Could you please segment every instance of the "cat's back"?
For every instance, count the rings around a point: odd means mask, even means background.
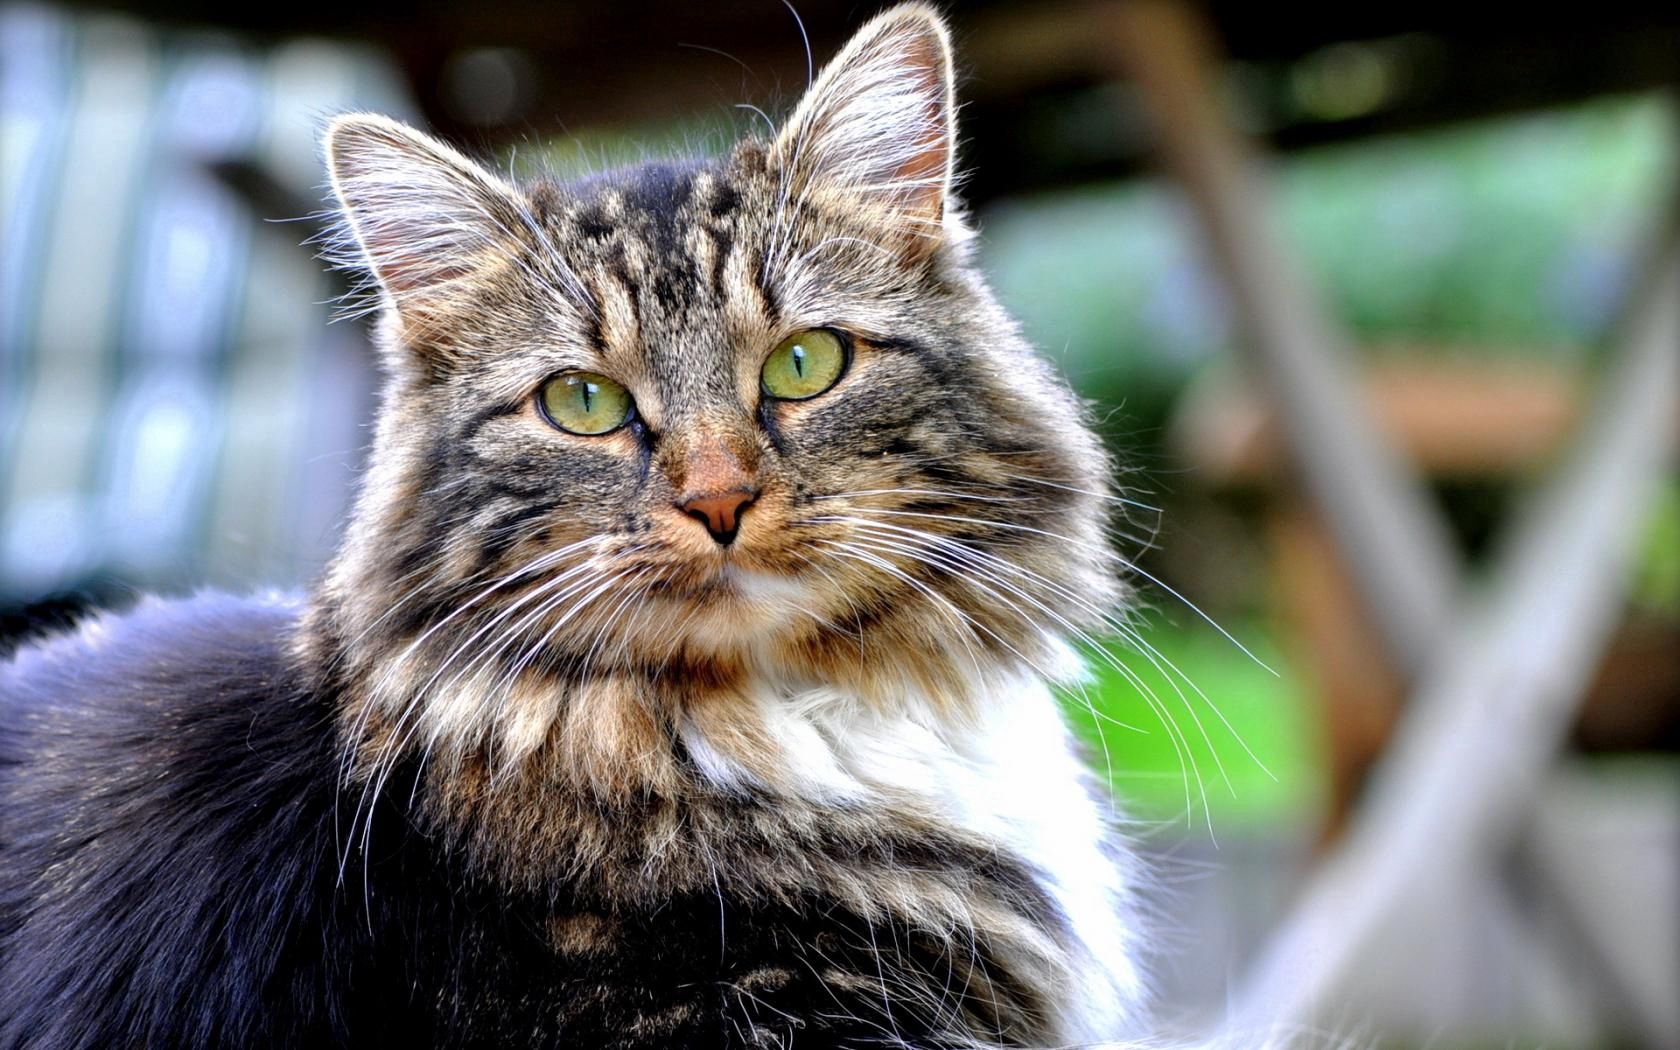
[[[0,666],[0,827],[6,848],[28,847],[29,816],[40,819],[42,828],[93,818],[88,806],[73,802],[108,801],[130,820],[144,817],[148,802],[205,789],[247,758],[227,753],[228,733],[240,726],[277,732],[296,728],[296,718],[273,719],[277,705],[293,712],[304,698],[283,651],[301,608],[283,597],[248,598],[209,594],[183,600],[146,599],[125,614],[97,614],[76,627],[25,646]],[[252,740],[252,754],[305,743],[294,733],[283,739]],[[215,795],[224,798],[234,783],[214,783]]]
[[[330,1024],[319,995],[325,976],[293,944],[311,926],[319,954],[319,904],[332,871],[333,756],[331,710],[292,672],[285,648],[301,607],[283,599],[205,595],[182,601],[147,601],[122,616],[103,616],[22,650],[0,668],[0,990],[0,1047],[117,1045],[144,1031],[151,1046],[271,1042],[280,1032],[227,1031],[228,1018],[274,1016],[276,1011],[240,1009],[278,998],[297,998],[288,1023],[298,1036]]]

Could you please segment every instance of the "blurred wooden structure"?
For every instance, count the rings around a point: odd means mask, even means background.
[[[1501,850],[1519,835],[1618,617],[1636,523],[1672,457],[1680,367],[1680,193],[1666,222],[1658,223],[1640,286],[1630,300],[1616,355],[1566,456],[1511,524],[1485,585],[1464,582],[1445,528],[1421,481],[1366,411],[1339,333],[1296,268],[1271,218],[1256,153],[1223,113],[1213,76],[1215,50],[1207,27],[1187,6],[1163,0],[1115,4],[1097,34],[1112,45],[1117,71],[1134,76],[1152,112],[1170,170],[1184,188],[1243,323],[1246,363],[1268,390],[1297,475],[1321,515],[1392,666],[1408,683],[1409,700],[1342,839],[1310,878],[1295,909],[1270,940],[1235,1004],[1238,1028],[1323,1022],[1385,944],[1407,943],[1407,927],[1439,920],[1429,909],[1443,899],[1476,900],[1476,910],[1505,926],[1508,956],[1534,968],[1533,985],[1564,986],[1507,898]],[[1655,1047],[1680,1043],[1680,1012],[1672,995],[1625,984],[1615,989],[1624,1027]],[[1474,966],[1449,939],[1408,942],[1429,950],[1383,970],[1391,979],[1438,980],[1442,969]],[[1619,945],[1600,939],[1591,946],[1614,957]],[[1608,973],[1636,973],[1632,965],[1615,965]]]
[[[384,44],[404,70],[425,121],[454,140],[493,148],[610,123],[644,127],[673,118],[673,99],[696,114],[727,115],[736,103],[790,106],[806,83],[805,40],[816,57],[832,54],[865,15],[889,1],[860,5],[848,0],[793,0],[794,14],[778,0],[697,4],[674,0],[644,0],[635,4],[490,0],[484,3],[412,5],[383,0],[232,5],[201,0],[81,0],[80,6],[128,11],[153,22],[235,29],[258,38],[316,35]],[[1340,4],[1287,12],[1245,0],[1210,0],[1200,8],[1227,56],[1241,66],[1251,107],[1241,117],[1275,148],[1288,149],[1556,105],[1603,93],[1640,91],[1673,82],[1680,63],[1680,6],[1604,4],[1589,13],[1566,7],[1525,10],[1520,17],[1490,17],[1463,4]],[[1150,163],[1149,119],[1139,95],[1116,85],[1110,42],[1094,29],[1104,24],[1110,0],[963,0],[941,5],[953,22],[963,66],[964,194],[976,207],[1005,195],[1132,174]],[[1383,87],[1354,108],[1337,102],[1339,77],[1373,59],[1382,65]],[[757,119],[741,110],[743,127]]]
[[[1328,522],[1307,504],[1291,469],[1288,443],[1271,403],[1229,370],[1219,370],[1200,381],[1179,403],[1172,443],[1180,460],[1191,465],[1203,483],[1222,490],[1260,494],[1279,603],[1321,704],[1321,730],[1328,749],[1332,789],[1326,833],[1334,837],[1351,811],[1370,766],[1380,756],[1400,715],[1407,681],[1387,652],[1376,624],[1363,609],[1358,587]],[[1555,355],[1531,354],[1492,361],[1439,348],[1387,348],[1374,355],[1378,362],[1359,377],[1361,399],[1378,432],[1428,481],[1516,486],[1539,475],[1556,460],[1581,422],[1587,398],[1587,377]],[[1680,637],[1664,625],[1629,624],[1614,637],[1582,706],[1580,736],[1601,746],[1652,739],[1659,720],[1676,718],[1673,701],[1680,696]]]

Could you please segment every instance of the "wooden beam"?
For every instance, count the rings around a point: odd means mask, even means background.
[[[1372,617],[1402,673],[1415,677],[1429,664],[1451,622],[1459,563],[1445,522],[1418,479],[1387,444],[1365,412],[1345,339],[1293,260],[1271,216],[1270,195],[1253,152],[1223,117],[1210,71],[1214,51],[1203,23],[1186,5],[1162,0],[1136,0],[1107,7],[1101,38],[1112,43],[1117,74],[1129,74],[1142,89],[1168,163],[1191,202],[1216,267],[1225,279],[1242,329],[1241,350],[1275,402],[1304,485],[1335,534]]]
[[[1618,355],[1575,452],[1522,514],[1488,582],[1418,688],[1395,739],[1370,780],[1367,796],[1347,837],[1311,878],[1293,914],[1274,935],[1235,1006],[1237,1025],[1308,1020],[1333,1004],[1339,981],[1362,959],[1386,919],[1403,912],[1410,888],[1442,873],[1474,874],[1513,834],[1572,720],[1576,705],[1619,617],[1637,527],[1671,459],[1680,363],[1680,221],[1672,223],[1646,271],[1650,276],[1634,303]]]

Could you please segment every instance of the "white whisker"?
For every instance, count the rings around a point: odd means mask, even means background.
[[[948,514],[936,514],[868,507],[855,507],[856,512],[888,514],[967,523],[1027,533],[1059,541],[1105,557],[1120,557],[1114,552],[1081,539],[1017,523],[980,519]],[[1212,618],[1177,590],[1127,559],[1120,559],[1127,571],[1134,572],[1166,592],[1214,629],[1258,666],[1275,676],[1279,674]]]

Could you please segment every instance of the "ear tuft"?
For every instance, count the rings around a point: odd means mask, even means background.
[[[332,188],[343,210],[348,241],[342,262],[361,261],[400,308],[415,296],[441,292],[474,270],[486,251],[507,248],[519,227],[520,206],[516,192],[510,185],[449,146],[396,120],[373,114],[348,114],[332,120],[323,142]]]
[[[926,5],[910,3],[887,10],[862,28],[821,73],[771,147],[771,161],[791,179],[795,193],[838,191],[885,210],[907,230],[922,238],[938,238],[953,175],[955,134],[952,57],[948,31],[939,15]]]

